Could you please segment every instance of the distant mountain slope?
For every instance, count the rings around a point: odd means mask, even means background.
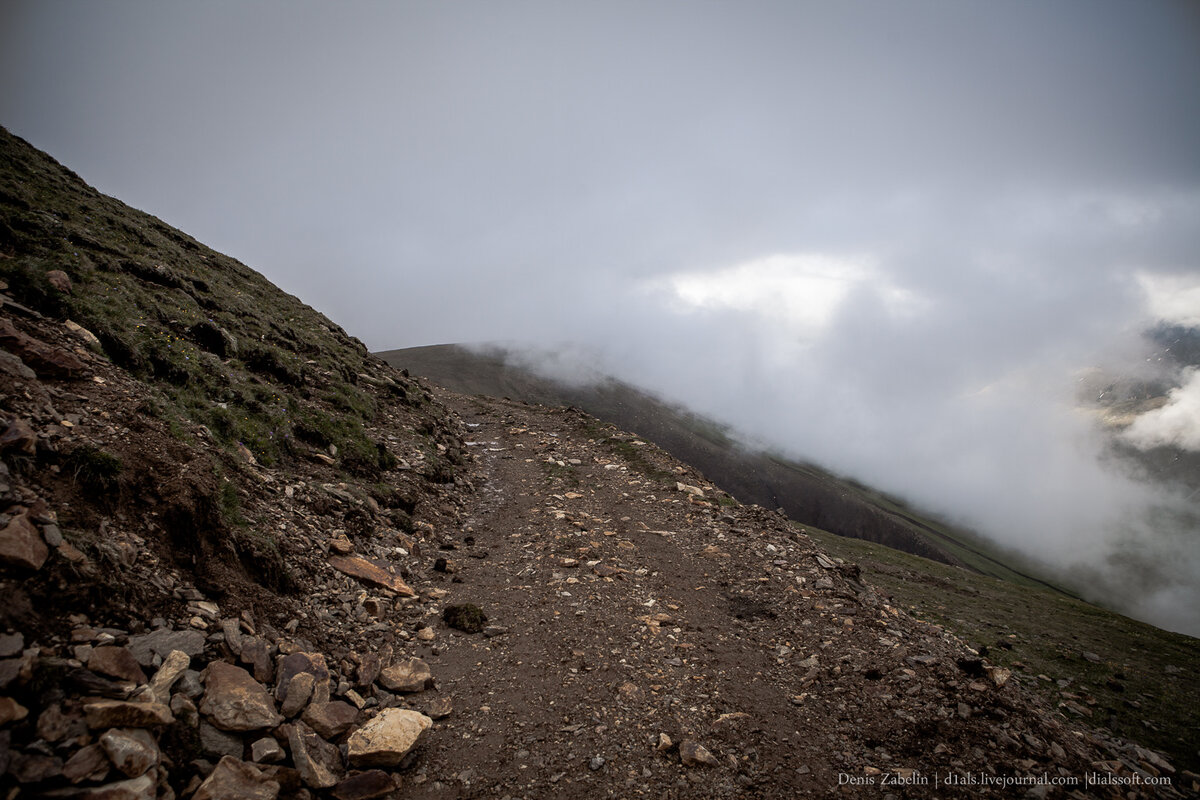
[[[457,392],[502,397],[553,406],[574,405],[621,428],[633,431],[701,470],[712,481],[743,502],[784,510],[792,519],[843,535],[878,543],[910,553],[1020,583],[1046,585],[1013,556],[1001,554],[974,535],[908,508],[903,502],[809,464],[801,464],[773,454],[742,448],[721,425],[658,399],[614,378],[591,384],[572,385],[540,376],[522,367],[501,348],[477,349],[450,344],[387,351],[376,354],[395,367],[404,368]]]

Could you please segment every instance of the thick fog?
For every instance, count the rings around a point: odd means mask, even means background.
[[[513,3],[35,2],[0,6],[0,123],[55,156],[101,190],[142,208],[260,270],[379,350],[443,342],[499,341],[560,351],[557,369],[603,369],[731,424],[748,438],[904,495],[1068,573],[1091,596],[1164,626],[1200,634],[1200,545],[1195,493],[1135,481],[1079,395],[1091,367],[1177,386],[1164,404],[1118,434],[1128,448],[1199,447],[1200,378],[1164,360],[1140,335],[1159,320],[1200,325],[1200,6],[1182,2],[699,2]]]

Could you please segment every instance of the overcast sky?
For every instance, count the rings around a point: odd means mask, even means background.
[[[1200,323],[1200,6],[1192,2],[1061,0],[1057,2],[339,2],[7,2],[0,3],[0,123],[57,158],[101,190],[149,212],[261,271],[376,348],[493,340],[572,348],[578,358],[723,419],[776,447],[861,477],[976,525],[995,539],[1073,569],[1132,613],[1200,634],[1200,530],[1151,530],[1146,511],[1183,502],[1103,468],[1091,422],[1072,409],[1078,369],[1145,364],[1137,333],[1158,318]],[[1180,372],[1171,412],[1145,422],[1138,443],[1200,446],[1195,417],[1200,381]]]

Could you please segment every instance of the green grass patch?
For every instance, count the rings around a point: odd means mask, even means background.
[[[1040,586],[1029,586],[974,573],[864,541],[836,536],[808,526],[801,526],[828,554],[859,564],[865,580],[915,616],[943,626],[976,649],[985,650],[989,661],[1011,668],[1020,682],[1079,723],[1101,728],[1166,753],[1175,766],[1200,772],[1200,757],[1194,744],[1200,740],[1200,706],[1193,701],[1200,693],[1200,640],[1156,628]],[[1083,653],[1099,657],[1097,664]]]

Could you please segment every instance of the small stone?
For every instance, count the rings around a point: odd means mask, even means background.
[[[236,657],[240,657],[242,650],[243,638],[238,620],[233,618],[227,618],[220,621],[221,629],[230,652]]]
[[[430,702],[426,713],[431,719],[436,720],[442,719],[448,717],[452,712],[452,702],[449,696],[443,695],[435,698]]]
[[[312,673],[303,672],[296,675],[290,680],[285,696],[281,705],[280,710],[284,717],[293,718],[303,710],[311,698],[316,678]]]
[[[156,789],[157,781],[153,773],[149,773],[136,778],[103,785],[89,791],[81,796],[83,800],[155,800],[157,793]]]
[[[30,753],[17,751],[11,753],[7,776],[22,784],[40,783],[60,774],[64,764],[59,758],[39,753]]]
[[[216,757],[231,756],[240,759],[244,750],[244,744],[241,738],[233,733],[224,731],[205,721],[199,721],[198,730],[201,751],[207,756]]]
[[[168,703],[170,699],[171,688],[179,678],[190,665],[190,657],[183,651],[173,650],[167,656],[149,684],[151,690],[159,702]]]
[[[321,737],[331,741],[342,735],[352,727],[358,719],[359,715],[358,709],[347,703],[339,701],[311,704],[304,712],[302,719],[308,725]]]
[[[13,419],[0,434],[0,452],[11,450],[29,456],[36,455],[37,434],[27,420],[19,419]]]
[[[17,633],[0,635],[0,658],[7,658],[20,654],[24,647],[24,639],[22,633],[18,632]]]
[[[191,657],[196,657],[202,654],[205,646],[205,635],[199,631],[193,630],[174,631],[164,628],[150,633],[130,637],[128,648],[140,666],[146,668],[154,666],[154,657],[167,658],[172,651],[179,650]]]
[[[331,551],[340,556],[346,556],[354,551],[354,545],[345,534],[340,534],[331,538],[329,546]]]
[[[397,784],[389,773],[376,769],[371,769],[348,777],[337,784],[331,791],[333,797],[339,800],[374,800],[385,796],[396,790]]]
[[[297,676],[307,673],[314,678],[311,700],[321,702],[328,701],[330,673],[323,654],[298,651],[292,653],[281,659],[277,671],[277,685],[274,697],[279,700],[286,699],[290,690],[290,684]]]
[[[337,776],[324,762],[321,751],[321,744],[333,747],[322,740],[302,722],[296,722],[287,727],[287,735],[293,761],[305,784],[316,789],[324,789],[334,786],[338,781]]]
[[[482,631],[485,638],[493,638],[507,634],[510,630],[506,627],[497,625],[486,625]]]
[[[93,743],[82,748],[72,755],[64,765],[62,775],[74,785],[85,781],[94,783],[101,781],[107,776],[110,769],[110,762],[104,748],[98,743]]]
[[[25,512],[13,517],[0,532],[0,562],[30,570],[39,570],[48,558],[50,552],[41,536]]]
[[[443,619],[449,627],[468,633],[477,633],[483,630],[488,620],[487,616],[479,606],[468,603],[469,604],[451,605],[446,607],[443,612]]]
[[[143,774],[152,767],[159,763],[161,755],[158,745],[153,736],[144,729],[111,729],[103,734],[99,741],[114,766],[128,777],[135,778]]]
[[[87,728],[82,716],[77,713],[64,713],[61,706],[56,703],[45,708],[38,717],[36,728],[37,737],[47,742],[54,743],[62,742],[68,739],[79,740],[87,735]]]
[[[429,666],[426,662],[418,658],[411,658],[400,662],[381,671],[379,681],[387,690],[401,692],[418,692],[424,690],[432,678]]]
[[[55,524],[52,523],[43,525],[42,530],[44,542],[51,548],[57,548],[63,544],[64,540],[60,528]]]
[[[418,640],[426,642],[433,641],[436,637],[435,631],[430,627],[424,627],[417,631],[416,637]]]
[[[1101,663],[1102,659],[1099,655],[1092,652],[1084,651],[1081,654],[1084,659],[1092,663]]]
[[[383,710],[380,714],[352,733],[347,742],[347,754],[351,765],[361,767],[395,767],[417,745],[423,733],[431,727],[433,722],[429,717],[413,710],[391,708]]]
[[[71,320],[66,320],[63,325],[73,334],[77,336],[94,349],[102,346],[98,338],[94,333]]]
[[[23,706],[11,697],[0,697],[0,726],[25,719],[28,714],[28,709]]]
[[[147,679],[133,654],[126,647],[108,646],[101,646],[93,649],[87,664],[89,670],[120,680],[124,680],[139,684],[147,683]]]
[[[204,692],[204,686],[201,679],[201,673],[192,669],[185,669],[180,675],[174,687],[174,691],[187,697],[194,700],[200,697]]]
[[[169,706],[172,712],[179,722],[189,727],[197,727],[200,721],[198,709],[193,701],[185,694],[181,693],[177,693],[172,696]]]
[[[225,756],[194,794],[192,800],[275,800],[280,791],[280,784],[276,781],[268,779],[253,764],[248,764],[230,756]]]
[[[283,749],[275,739],[271,737],[263,737],[254,742],[251,746],[251,757],[254,762],[261,763],[276,763],[281,761],[285,758],[285,753]]]
[[[240,663],[249,666],[256,680],[266,683],[270,681],[274,674],[274,669],[270,654],[270,644],[264,639],[257,636],[251,636],[243,640],[241,653],[239,657]]]
[[[600,770],[606,762],[605,758],[601,756],[596,756],[591,758],[588,764],[589,770],[594,771]]]
[[[656,741],[655,750],[660,753],[668,751],[674,746],[672,739],[665,733],[660,732]]]
[[[50,270],[45,273],[45,277],[47,281],[53,288],[62,293],[66,294],[70,294],[72,289],[72,283],[67,273],[62,270],[54,269],[56,270]]]
[[[168,706],[158,703],[142,703],[112,700],[99,700],[85,706],[83,710],[88,727],[94,729],[118,727],[128,727],[139,728],[170,724],[175,720]]]
[[[226,731],[251,731],[275,727],[284,720],[276,711],[274,701],[263,686],[243,669],[220,661],[210,663],[204,672],[205,691],[199,707],[200,712],[211,719],[215,726]]]
[[[1002,667],[988,666],[984,668],[996,687],[1004,687],[1012,675],[1011,670]]]
[[[716,766],[720,763],[705,746],[692,740],[685,739],[680,744],[679,748],[681,761],[685,766]]]
[[[383,662],[379,655],[374,653],[370,653],[361,656],[357,672],[357,685],[360,687],[367,687],[374,683],[381,671]]]
[[[330,556],[327,561],[333,568],[368,585],[387,589],[405,597],[416,597],[416,592],[395,573],[395,566],[385,561],[370,561],[357,556]]]

